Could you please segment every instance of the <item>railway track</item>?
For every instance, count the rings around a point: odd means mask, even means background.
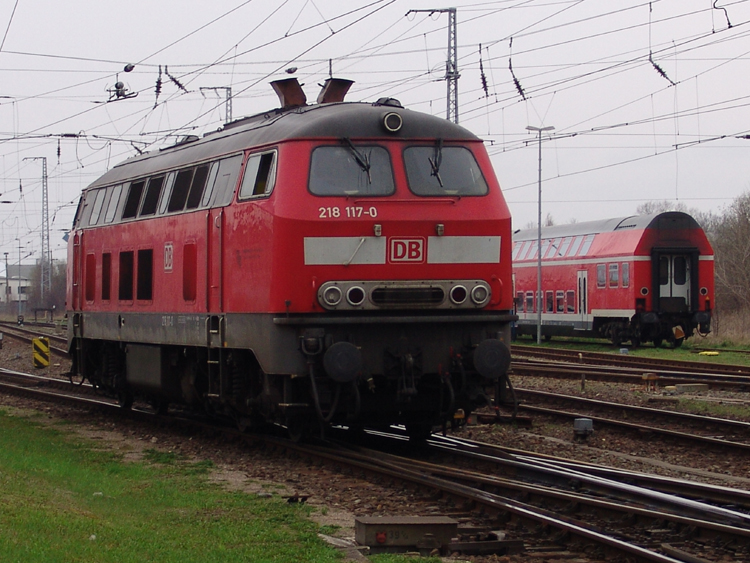
[[[534,399],[534,404],[519,404],[519,411],[529,412],[568,419],[589,418],[597,425],[605,425],[639,433],[653,435],[716,447],[750,452],[750,423],[741,421],[639,406],[534,390],[516,388],[517,396]],[[582,409],[574,412],[539,404],[574,405]],[[672,427],[656,426],[658,420]]]
[[[550,361],[589,365],[624,367],[648,371],[658,370],[666,372],[680,373],[693,375],[697,374],[735,376],[750,376],[750,367],[746,366],[714,363],[709,365],[703,362],[685,361],[635,357],[635,356],[577,350],[549,349],[532,346],[513,344],[511,350],[514,360],[533,358]]]
[[[738,390],[750,389],[750,376],[683,372],[670,370],[652,369],[583,364],[563,363],[558,361],[540,360],[531,359],[527,361],[516,359],[512,362],[513,373],[520,376],[531,376],[625,383],[637,385],[643,384],[646,374],[661,386],[676,385],[682,383],[703,383],[715,388],[722,388]]]
[[[2,334],[23,342],[31,343],[34,338],[41,337],[45,337],[49,339],[50,343],[50,351],[55,354],[62,357],[69,357],[67,351],[67,338],[50,333],[48,329],[40,330],[39,328],[31,329],[5,322],[0,322],[0,331]]]
[[[669,490],[655,478],[648,487],[622,482],[637,479],[632,475],[617,477],[613,469],[567,462],[524,458],[486,445],[437,437],[429,441],[431,451],[440,456],[460,456],[474,468],[478,463],[495,468],[491,472],[457,468],[455,463],[433,462],[372,450],[328,443],[296,444],[278,438],[251,436],[253,442],[261,440],[278,448],[336,467],[345,467],[374,479],[390,479],[440,493],[464,505],[470,504],[508,530],[508,535],[520,537],[527,541],[542,541],[597,555],[636,562],[646,561],[673,563],[687,560],[676,555],[690,554],[694,557],[710,554],[736,552],[750,548],[750,517],[728,506],[750,508],[748,493],[714,489],[694,484],[689,492],[677,491],[674,482]],[[10,391],[101,408],[127,416],[154,418],[153,414],[138,410],[126,414],[112,402],[77,395],[80,389],[49,378],[29,377],[24,374],[4,372],[0,386]],[[167,416],[180,426],[202,423]],[[220,427],[219,431],[248,438],[234,430]],[[707,541],[707,537],[716,538],[724,551]],[[640,476],[641,483],[645,483],[649,476]],[[405,444],[403,436],[395,438]]]

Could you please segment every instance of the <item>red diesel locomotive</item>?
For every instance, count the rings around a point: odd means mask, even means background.
[[[508,345],[513,312],[510,215],[481,140],[465,129],[440,118],[403,109],[398,101],[387,97],[371,104],[342,101],[351,82],[331,78],[314,104],[308,105],[296,78],[273,83],[283,107],[229,124],[216,133],[187,138],[170,148],[138,156],[117,165],[84,190],[70,238],[68,282],[69,349],[74,361],[73,373],[129,405],[138,397],[165,408],[168,403],[188,405],[235,418],[240,426],[266,421],[287,425],[293,433],[325,423],[374,428],[401,422],[413,436],[425,436],[433,428],[490,401],[484,391],[494,385],[499,399],[503,399],[510,359]]]
[[[542,309],[542,333],[547,338],[556,335],[582,335],[609,338],[616,346],[628,340],[635,346],[648,341],[659,347],[665,341],[678,346],[695,332],[706,334],[710,331],[711,311],[714,292],[714,254],[705,233],[692,217],[682,212],[667,212],[658,214],[548,227],[542,230],[542,299],[537,294],[538,246],[538,229],[519,230],[514,236],[514,278],[519,334],[536,334],[540,305]]]

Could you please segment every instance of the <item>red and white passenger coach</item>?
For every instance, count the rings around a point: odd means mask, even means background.
[[[433,425],[448,422],[488,401],[484,389],[495,384],[502,399],[510,357],[507,345],[513,313],[510,215],[482,141],[465,129],[440,118],[407,110],[391,97],[372,103],[343,103],[350,81],[328,80],[316,103],[309,106],[295,78],[273,83],[283,108],[228,124],[218,132],[186,138],[171,148],[134,157],[114,167],[84,190],[69,245],[68,299],[69,341],[75,373],[129,405],[136,396],[163,407],[168,403],[188,404],[235,418],[241,427],[259,420],[281,422],[294,431],[317,426],[319,421],[357,426],[380,426],[402,422],[413,435],[426,435]]]
[[[542,333],[548,338],[554,335],[591,335],[609,338],[615,345],[629,340],[634,345],[651,341],[657,346],[666,341],[678,346],[695,332],[709,333],[714,290],[714,254],[705,233],[692,217],[682,212],[668,212],[652,215],[638,216],[549,227],[542,230],[541,250],[542,260],[542,296],[537,295],[538,241],[537,228],[515,232],[513,254],[515,287],[519,334],[537,334],[539,306],[542,313]]]

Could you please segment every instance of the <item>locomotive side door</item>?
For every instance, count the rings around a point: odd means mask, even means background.
[[[81,309],[82,273],[82,263],[81,265],[82,255],[81,247],[82,245],[83,231],[74,234],[73,249],[72,282],[72,310],[77,311]]]
[[[223,225],[224,217],[223,208],[214,208],[207,211],[207,256],[206,305],[208,313],[219,313],[223,311],[222,289],[223,279],[222,271],[223,263]]]
[[[589,329],[588,323],[589,319],[588,314],[588,271],[584,270],[577,271],[578,314],[576,325],[576,328],[580,330],[585,330]]]

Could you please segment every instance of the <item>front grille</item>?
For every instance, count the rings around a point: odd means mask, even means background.
[[[381,307],[403,307],[414,306],[437,305],[441,304],[445,298],[444,290],[440,287],[378,287],[373,290],[371,294],[371,299],[374,304]]]

